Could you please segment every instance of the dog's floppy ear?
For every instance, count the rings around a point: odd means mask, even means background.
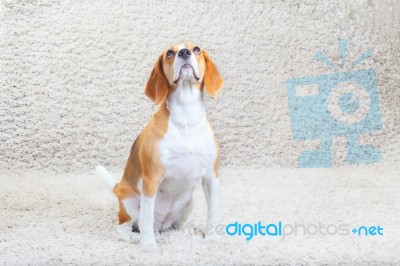
[[[207,52],[203,50],[202,52],[205,60],[205,65],[204,84],[205,88],[212,98],[215,99],[217,94],[221,89],[223,85],[224,82],[222,77],[217,69],[215,65],[210,58]]]
[[[169,83],[166,77],[165,76],[162,68],[163,54],[161,54],[158,59],[154,67],[146,84],[145,89],[145,95],[149,97],[151,100],[157,104],[161,103],[167,96],[168,94],[169,87]]]

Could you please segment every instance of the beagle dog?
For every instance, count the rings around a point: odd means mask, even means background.
[[[156,248],[155,233],[171,228],[179,228],[188,217],[193,207],[193,201],[192,196],[196,182],[201,178],[208,209],[207,216],[206,228],[214,228],[219,222],[219,181],[218,177],[219,145],[207,118],[203,98],[204,90],[214,99],[223,86],[223,79],[207,52],[189,41],[171,46],[160,55],[152,71],[145,87],[145,93],[158,107],[147,125],[134,142],[121,181],[117,182],[103,166],[96,166],[96,171],[118,198],[119,206],[119,233],[129,237],[132,231],[140,231],[140,247],[145,248]],[[218,237],[213,229],[206,233],[205,238],[213,239]]]

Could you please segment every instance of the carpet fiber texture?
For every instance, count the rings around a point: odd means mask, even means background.
[[[320,264],[399,265],[400,229],[400,67],[400,2],[396,0],[292,0],[217,1],[213,0],[119,1],[0,0],[0,265],[56,265],[61,264],[84,265],[169,264],[180,265],[253,264]],[[255,236],[247,242],[244,236],[222,235],[219,242],[206,242],[202,235],[206,214],[205,200],[199,184],[195,192],[195,208],[183,230],[163,232],[158,238],[159,252],[151,253],[139,250],[137,239],[123,240],[117,233],[117,201],[94,174],[95,165],[102,164],[119,177],[128,157],[131,144],[148,122],[156,107],[144,94],[144,86],[160,53],[171,44],[185,40],[193,41],[209,53],[225,80],[224,87],[215,101],[205,96],[207,114],[221,146],[221,197],[222,223],[281,223],[287,229],[298,227],[298,236]],[[308,86],[295,97],[318,95],[312,103],[293,108],[287,81],[333,75],[339,75],[330,86]],[[327,169],[297,169],[303,151],[321,148],[322,132],[329,147],[316,159],[328,160]],[[360,80],[364,96],[355,99],[351,93],[334,98],[331,92],[345,83],[351,72],[370,73]],[[350,116],[359,110],[374,114],[347,124],[337,119],[338,112]],[[383,228],[383,235],[356,235],[351,230],[362,228]],[[296,129],[305,130],[312,136],[306,141],[295,141]],[[374,145],[375,150],[368,146],[351,153],[357,142]],[[315,225],[331,231],[314,233]],[[331,232],[343,226],[346,235]],[[306,119],[317,124],[313,127],[302,124]],[[364,56],[366,60],[356,66],[352,64]],[[301,120],[292,119],[297,110]],[[358,164],[349,166],[349,158]],[[315,120],[325,115],[328,119]]]
[[[306,142],[293,140],[285,82],[291,78],[357,70],[372,69],[377,73],[380,112],[383,122],[382,130],[359,133],[361,141],[378,147],[382,154],[382,162],[400,163],[400,136],[400,72],[400,3],[396,0],[369,1],[365,0],[306,0],[286,1],[282,0],[222,1],[205,0],[193,2],[186,0],[156,1],[113,1],[1,0],[0,5],[0,169],[9,173],[25,169],[35,169],[59,173],[91,171],[96,164],[106,165],[115,171],[121,169],[126,161],[130,146],[148,121],[154,109],[152,102],[144,96],[144,85],[160,53],[172,43],[190,40],[207,50],[225,79],[225,86],[215,101],[206,96],[207,112],[221,144],[221,164],[231,166],[258,167],[296,167],[298,155],[305,150],[319,147],[319,138]],[[345,65],[332,70],[314,57],[321,50],[335,65],[342,66],[338,43],[339,38],[348,40]],[[352,69],[352,64],[368,49],[373,56]],[[345,165],[345,154],[338,153],[334,160],[334,165]],[[344,139],[334,139],[334,146],[341,148],[347,144]]]
[[[299,230],[297,236],[289,235],[284,238],[277,236],[256,236],[248,242],[244,236],[234,236],[222,235],[218,242],[207,242],[201,237],[206,216],[205,200],[199,183],[195,192],[195,207],[184,230],[163,232],[158,238],[159,252],[144,252],[139,249],[137,240],[123,241],[116,232],[116,219],[117,203],[115,197],[104,187],[100,178],[94,175],[60,175],[54,176],[34,173],[21,176],[0,176],[1,189],[0,198],[0,265],[20,265],[24,264],[41,265],[71,264],[78,265],[145,265],[179,265],[198,264],[205,265],[228,264],[246,264],[255,265],[266,264],[383,265],[400,263],[399,249],[400,241],[400,182],[398,169],[367,167],[347,167],[340,170],[293,170],[271,169],[250,170],[226,168],[222,169],[221,186],[222,224],[229,224],[237,221],[241,223],[273,223],[315,225],[343,225],[349,229],[348,235],[306,234]],[[384,235],[355,235],[350,230],[362,226],[382,226]],[[329,232],[334,232],[331,226]]]

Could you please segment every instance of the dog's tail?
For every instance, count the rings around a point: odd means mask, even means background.
[[[114,191],[115,188],[118,183],[114,178],[103,166],[99,165],[95,168],[97,174],[101,176],[107,188],[111,190],[112,191]]]

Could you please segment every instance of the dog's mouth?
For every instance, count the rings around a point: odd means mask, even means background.
[[[181,70],[185,68],[192,68],[192,70],[193,70],[192,66],[189,64],[184,64],[181,68]]]
[[[182,71],[184,69],[192,69],[192,72],[194,77],[198,82],[199,78],[199,76],[198,78],[193,68],[190,64],[184,64],[180,69],[179,77],[172,83],[177,84],[181,77]]]

